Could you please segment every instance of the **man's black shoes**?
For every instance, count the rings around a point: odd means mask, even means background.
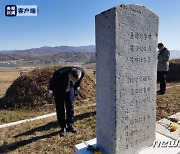
[[[59,133],[61,137],[65,137],[66,135],[66,128],[62,128],[59,132]]]
[[[157,95],[163,95],[167,92],[159,90],[158,90],[157,93]]]
[[[77,129],[72,125],[70,125],[69,127],[68,125],[67,131],[74,133],[77,133]]]
[[[63,128],[59,131],[59,135],[62,137],[65,137],[67,132],[68,130],[68,132],[77,133],[77,129],[72,125],[68,126],[67,128]]]

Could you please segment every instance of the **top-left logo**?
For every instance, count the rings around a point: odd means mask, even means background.
[[[5,15],[8,16],[12,16],[12,17],[17,15],[17,9],[16,5],[6,5],[5,10]]]
[[[36,5],[6,5],[5,8],[5,15],[8,16],[12,17],[15,16],[37,16],[38,14],[38,6]]]

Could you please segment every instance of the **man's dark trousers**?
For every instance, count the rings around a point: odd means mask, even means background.
[[[159,71],[157,72],[158,74],[158,79],[160,83],[160,91],[162,92],[166,92],[166,79],[167,71]]]
[[[61,128],[65,128],[67,123],[67,126],[71,126],[74,122],[74,105],[73,101],[70,100],[70,92],[64,92],[64,94],[59,95],[55,95],[55,99],[56,109],[57,117],[59,124]],[[66,116],[65,113],[65,107],[66,109]]]

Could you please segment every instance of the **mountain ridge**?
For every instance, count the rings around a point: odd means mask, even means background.
[[[81,46],[77,47],[71,46],[54,46],[56,47],[45,46],[37,48],[33,48],[21,50],[6,50],[0,51],[1,54],[31,54],[29,53],[34,54],[43,54],[48,55],[55,54],[63,52],[95,52],[95,45],[91,45],[87,46]]]
[[[88,46],[81,46],[77,47],[71,46],[60,46],[52,47],[46,46],[38,48],[34,48],[23,50],[15,50],[1,51],[0,54],[0,66],[17,66],[22,65],[51,64],[57,64],[69,62],[84,62],[82,63],[94,62],[96,61],[95,52],[95,45],[90,45]],[[170,59],[180,59],[180,50],[170,50]]]
[[[46,46],[38,48],[35,48],[23,50],[14,50],[6,52],[1,52],[0,57],[0,66],[21,66],[26,65],[24,66],[31,65],[29,66],[34,65],[55,64],[59,64],[69,62],[81,62],[86,63],[91,62],[95,62],[95,46],[91,45],[92,46],[82,46],[78,47],[68,46],[50,47]]]

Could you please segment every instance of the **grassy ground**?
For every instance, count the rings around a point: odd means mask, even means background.
[[[29,122],[14,126],[0,129],[1,138],[0,136],[0,153],[11,153],[15,154],[24,153],[48,153],[70,154],[74,153],[74,145],[93,138],[95,137],[95,113],[96,115],[95,108],[95,98],[93,98],[77,104],[76,103],[75,112],[75,124],[79,131],[77,134],[68,133],[66,138],[60,138],[58,132],[60,128],[57,122],[56,116],[45,119]],[[4,123],[9,122],[30,118],[49,113],[50,112],[55,112],[53,105],[51,108],[31,110],[32,111],[22,110],[13,110],[15,111],[7,110],[1,110],[0,115],[0,124]],[[11,82],[18,77],[19,71],[15,72],[16,76],[7,72],[4,74],[0,72],[0,76],[6,75],[5,79],[8,78],[8,75],[12,76]],[[93,78],[95,76],[92,74],[93,70],[92,69],[88,69],[87,74]],[[1,98],[5,93],[6,87],[5,89],[1,89]],[[7,83],[5,82],[1,82],[1,85]]]
[[[158,95],[157,98],[157,120],[161,120],[160,119],[168,117],[169,115],[176,114],[174,113],[180,112],[180,86],[176,87],[171,87],[172,86],[180,85],[179,81],[178,83],[173,82],[175,83],[169,83],[168,82],[167,87],[169,87],[171,88],[167,88],[167,93],[164,95]],[[159,88],[159,85],[158,86]]]
[[[52,154],[56,153],[63,154],[74,154],[74,145],[93,138],[95,137],[96,129],[95,130],[96,124],[95,126],[96,121],[95,118],[96,112],[94,103],[95,99],[94,98],[91,100],[87,100],[81,104],[77,104],[75,111],[75,120],[76,120],[75,124],[79,131],[77,134],[68,133],[66,137],[62,138],[58,136],[59,127],[55,116],[45,119],[32,122],[28,122],[23,124],[11,127],[0,129],[1,138],[0,139],[0,153],[18,154],[21,153],[48,153]],[[176,88],[171,88],[167,90],[167,95],[157,96],[157,119],[159,119],[180,111],[180,87],[174,87]],[[174,83],[167,85],[175,85]],[[180,83],[176,83],[176,84],[180,84]]]
[[[76,112],[75,121],[76,127],[78,128],[79,132],[76,134],[68,133],[66,137],[62,138],[58,135],[59,127],[55,116],[50,118],[45,119],[32,122],[28,122],[23,124],[11,127],[0,129],[1,138],[0,139],[0,153],[4,153],[6,152],[15,154],[24,153],[50,153],[68,154],[72,154],[74,150],[74,145],[93,138],[95,137],[95,105],[87,107],[85,106],[77,107],[75,111]],[[94,100],[90,100],[92,105],[92,103]]]
[[[51,107],[42,109],[37,109],[29,111],[30,110],[19,110],[21,109],[17,110],[1,110],[0,115],[0,125],[4,123],[14,122],[15,121],[27,119],[39,116],[50,113],[55,112],[54,106]]]

